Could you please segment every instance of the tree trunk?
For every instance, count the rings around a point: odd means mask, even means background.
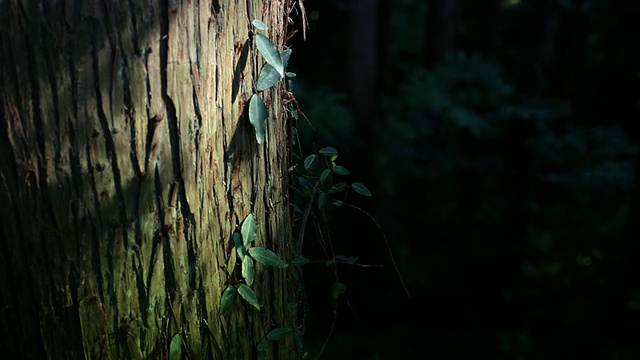
[[[0,300],[0,352],[8,358],[46,358],[155,359],[168,357],[170,343],[175,334],[183,335],[182,357],[191,359],[212,358],[240,359],[256,357],[256,344],[274,327],[296,327],[296,314],[287,310],[287,303],[297,301],[290,270],[257,265],[254,288],[261,306],[259,311],[236,295],[227,317],[219,314],[221,295],[226,287],[241,281],[231,234],[248,214],[254,213],[258,224],[255,245],[269,248],[286,260],[290,259],[291,225],[287,193],[288,129],[280,97],[281,84],[262,94],[270,110],[266,142],[259,146],[243,112],[262,61],[253,42],[251,19],[260,19],[269,25],[269,38],[282,47],[291,0],[208,1],[52,1],[4,0],[0,2],[1,127],[0,132]],[[279,342],[268,342],[271,357],[299,358],[300,353],[291,336]]]

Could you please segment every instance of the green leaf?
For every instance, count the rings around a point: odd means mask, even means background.
[[[242,261],[243,260],[244,260],[246,253],[246,249],[244,245],[243,246],[242,238],[241,234],[237,232],[234,232],[233,237],[234,245],[238,255]]]
[[[286,72],[286,76],[289,78],[295,78],[297,76],[296,73],[290,72]]]
[[[372,195],[368,188],[363,184],[358,182],[356,182],[351,185],[354,190],[361,195],[371,197]]]
[[[304,166],[307,171],[311,171],[314,167],[315,169],[316,161],[316,156],[315,154],[313,155],[309,155],[304,161]]]
[[[358,257],[352,256],[348,256],[336,255],[338,256],[334,256],[334,257],[335,260],[339,260],[344,262],[353,263],[358,259]]]
[[[297,330],[294,334],[294,338],[297,345],[300,349],[302,349],[304,345],[302,334],[298,331]]]
[[[261,34],[256,34],[256,44],[259,51],[265,59],[267,63],[274,67],[280,76],[284,76],[284,69],[281,57],[279,52],[275,46],[265,35]]]
[[[334,201],[333,204],[335,207],[340,207],[342,206],[344,202],[342,201]]]
[[[331,175],[331,171],[330,169],[326,169],[321,173],[320,180],[323,185],[327,179]]]
[[[306,264],[309,263],[309,259],[304,257],[305,256],[298,256],[291,261],[291,264],[297,266],[301,266]]]
[[[260,310],[260,306],[258,302],[257,297],[255,293],[250,287],[245,284],[240,283],[237,290],[241,297],[246,300],[249,304],[253,306],[257,309]]]
[[[246,256],[242,262],[242,275],[248,285],[251,286],[253,283],[255,275],[253,260],[250,258],[252,257]]]
[[[294,118],[294,119],[298,120],[299,114],[298,116],[298,111],[296,109],[292,109],[291,112],[291,113]]]
[[[344,183],[338,183],[334,185],[329,189],[328,193],[331,194],[340,192],[346,189],[347,187],[348,186]]]
[[[266,338],[263,338],[258,344],[257,346],[258,358],[260,360],[268,360],[268,343]]]
[[[310,188],[310,184],[308,180],[305,177],[301,176],[298,179],[299,184],[301,185],[303,189],[308,189]]]
[[[233,285],[229,285],[225,290],[222,295],[221,298],[221,303],[219,313],[222,314],[226,314],[232,302],[235,295],[236,290],[234,286]]]
[[[183,340],[181,334],[178,333],[173,336],[170,344],[169,359],[171,360],[175,360],[179,359],[181,355],[182,345]]]
[[[299,307],[299,305],[296,301],[292,301],[287,305],[287,309],[290,311],[297,311]]]
[[[262,68],[258,77],[256,87],[258,91],[263,91],[268,89],[274,85],[280,80],[281,76],[274,67],[267,63]]]
[[[257,224],[254,216],[251,212],[244,220],[242,225],[241,230],[244,246],[246,247],[255,239],[256,233],[256,228]]]
[[[249,249],[249,254],[257,261],[264,265],[273,266],[284,268],[289,267],[278,255],[271,251],[265,248],[261,247],[253,247]]]
[[[342,166],[338,165],[335,165],[332,170],[337,174],[340,175],[346,175],[350,174],[350,171],[346,168]]]
[[[267,25],[263,22],[257,19],[254,19],[252,22],[252,23],[257,29],[265,31],[268,30],[268,29]]]
[[[327,197],[325,193],[320,193],[318,197],[318,209],[321,209],[325,206],[326,202],[326,197]]]
[[[337,156],[338,154],[337,150],[335,148],[329,147],[325,147],[319,150],[320,155],[321,154],[327,156]]]
[[[265,126],[265,122],[268,117],[268,110],[261,97],[257,94],[253,94],[250,100],[249,107],[249,121],[253,126],[255,130],[255,134],[258,144],[261,144],[264,140],[266,132]]]
[[[277,328],[272,330],[266,335],[266,339],[272,341],[278,341],[282,339],[293,332],[293,328]]]
[[[344,293],[346,290],[346,285],[340,282],[337,282],[332,285],[332,297],[333,299],[337,299],[339,295]]]
[[[285,69],[286,69],[288,65],[288,62],[290,58],[292,51],[292,49],[287,49],[281,52],[280,51],[280,55],[284,70]]]

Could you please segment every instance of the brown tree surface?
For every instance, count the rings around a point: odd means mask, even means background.
[[[274,327],[296,327],[296,314],[287,310],[287,304],[297,301],[290,270],[256,265],[254,288],[261,306],[259,311],[236,295],[228,316],[219,315],[221,294],[228,285],[241,281],[231,234],[248,214],[254,213],[258,224],[255,245],[269,248],[286,260],[291,258],[291,220],[287,195],[288,130],[280,94],[282,83],[262,94],[271,114],[265,143],[257,145],[253,129],[243,114],[262,61],[253,41],[251,19],[260,19],[269,25],[268,37],[281,49],[292,0],[200,1],[120,1],[79,0],[57,1],[0,0],[0,115],[2,119],[0,130],[0,352],[9,358],[81,358],[120,359],[167,358],[172,337],[179,333],[184,338],[183,359],[219,358],[238,359],[256,357],[256,344]],[[280,342],[269,342],[271,357],[298,358],[300,353],[290,335]]]

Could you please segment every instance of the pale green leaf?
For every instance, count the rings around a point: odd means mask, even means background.
[[[277,341],[282,339],[293,332],[293,328],[278,328],[271,330],[266,336],[267,340],[273,341]]]
[[[338,165],[335,165],[332,170],[337,174],[340,175],[346,175],[350,174],[350,171],[346,168],[342,166]]]
[[[330,169],[326,169],[321,173],[320,180],[323,185],[327,179],[331,175],[331,171]]]
[[[288,65],[288,62],[290,58],[292,51],[292,49],[287,49],[281,52],[280,51],[280,55],[284,70],[285,69],[286,69]]]
[[[261,97],[257,94],[253,94],[250,100],[249,107],[249,120],[255,130],[255,134],[258,144],[261,144],[264,140],[266,132],[265,126],[265,122],[268,117],[268,110]]]
[[[358,182],[356,182],[351,185],[351,186],[356,192],[362,195],[366,196],[371,197],[372,195],[368,188],[363,184]]]
[[[263,91],[268,89],[274,85],[279,81],[281,77],[277,70],[272,66],[266,62],[262,68],[258,77],[256,87],[258,91]]]
[[[324,193],[320,193],[318,197],[318,204],[317,202],[318,209],[322,209],[324,207],[326,203],[327,195]]]
[[[298,256],[291,261],[291,264],[297,266],[301,266],[306,264],[309,263],[309,259],[303,256]]]
[[[268,360],[268,343],[265,337],[257,344],[258,359],[261,360]]]
[[[253,283],[255,275],[253,260],[248,256],[246,256],[242,262],[242,275],[248,285],[251,286]]]
[[[257,19],[254,19],[252,22],[252,23],[257,29],[265,31],[268,30],[268,29],[267,25],[263,22]]]
[[[276,69],[280,76],[284,76],[284,69],[281,57],[279,52],[271,41],[265,35],[261,34],[256,34],[256,44],[259,51],[268,63]]]
[[[297,76],[296,73],[290,72],[286,72],[286,76],[289,78],[295,78]]]
[[[242,237],[240,233],[236,232],[234,232],[233,237],[234,245],[238,255],[242,261],[243,260],[244,260],[246,253],[246,249],[242,241]]]
[[[257,224],[254,216],[251,212],[244,220],[242,224],[241,231],[244,246],[247,247],[255,238],[256,234],[256,230]]]
[[[259,305],[257,297],[255,293],[250,287],[245,284],[240,283],[237,290],[240,295],[244,299],[251,305],[255,307],[256,309],[260,310],[260,305]]]
[[[330,194],[337,193],[342,191],[346,189],[347,187],[348,186],[344,183],[338,183],[334,185],[328,190],[329,195]]]
[[[342,206],[344,202],[342,201],[334,201],[333,204],[335,207],[340,207]]]
[[[232,302],[235,295],[236,290],[234,286],[233,285],[229,285],[225,290],[223,293],[221,297],[220,314],[226,314]]]
[[[287,309],[290,311],[297,311],[299,307],[299,305],[296,301],[292,301],[287,305]]]
[[[340,282],[337,282],[332,285],[332,297],[333,299],[337,299],[339,295],[344,293],[346,290],[346,285]]]
[[[335,148],[329,147],[325,147],[319,150],[320,155],[321,154],[327,156],[337,156],[338,154],[337,150]]]
[[[303,189],[309,189],[311,185],[310,184],[306,177],[300,176],[298,179],[299,184],[300,184]]]
[[[176,360],[180,359],[181,355],[182,346],[183,340],[181,334],[178,333],[173,336],[170,344],[169,359],[172,360]]]
[[[248,250],[250,255],[257,261],[264,265],[273,266],[284,268],[289,267],[278,255],[271,251],[265,248],[261,247],[253,247]]]
[[[294,334],[294,338],[297,345],[300,349],[302,349],[304,345],[302,334],[298,331],[297,330]]]
[[[316,156],[315,154],[313,155],[309,155],[304,161],[304,166],[307,171],[309,171],[315,168],[316,162]]]

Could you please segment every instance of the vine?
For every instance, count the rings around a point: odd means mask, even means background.
[[[268,249],[251,245],[256,235],[256,221],[253,214],[249,214],[243,221],[240,229],[232,234],[235,249],[241,264],[242,279],[234,284],[228,285],[221,296],[220,313],[226,316],[237,293],[249,304],[260,311],[260,306],[256,294],[251,287],[255,276],[254,261],[269,266],[287,268],[292,265],[292,276],[298,287],[300,299],[287,305],[288,311],[298,311],[301,305],[306,306],[302,276],[300,267],[310,262],[302,253],[306,226],[313,208],[318,208],[324,220],[324,209],[337,208],[347,205],[366,214],[378,225],[369,213],[345,202],[350,191],[368,197],[372,196],[370,190],[361,182],[346,183],[339,178],[351,173],[349,169],[337,163],[338,151],[332,147],[324,147],[305,157],[297,135],[297,127],[292,125],[292,145],[298,146],[299,155],[295,155],[298,162],[294,167],[298,176],[296,190],[305,201],[304,210],[294,204],[294,214],[298,215],[298,235],[293,248],[293,258],[289,265],[276,254]],[[311,124],[299,107],[294,95],[291,91],[291,81],[297,74],[286,71],[292,51],[290,47],[280,52],[267,36],[255,32],[255,45],[266,62],[261,69],[256,84],[256,92],[250,98],[248,112],[249,121],[255,130],[255,137],[258,144],[262,144],[266,136],[266,124],[270,113],[260,94],[269,89],[286,77],[288,83],[282,94],[285,109],[297,123],[300,114]],[[363,266],[375,266],[357,264],[358,257],[335,255],[331,246],[327,250],[327,244],[323,236],[323,231],[316,221],[315,228],[328,260],[322,262],[332,269],[336,280],[332,287],[332,296],[336,301],[336,310],[339,296],[345,293],[347,286],[339,281],[336,264],[340,263]],[[305,312],[296,328],[283,327],[270,330],[257,345],[258,359],[268,359],[268,341],[277,341],[293,334],[296,343],[302,349]],[[268,26],[258,19],[252,21],[252,25],[259,31],[268,31]],[[330,337],[335,323],[337,311],[335,310]]]

